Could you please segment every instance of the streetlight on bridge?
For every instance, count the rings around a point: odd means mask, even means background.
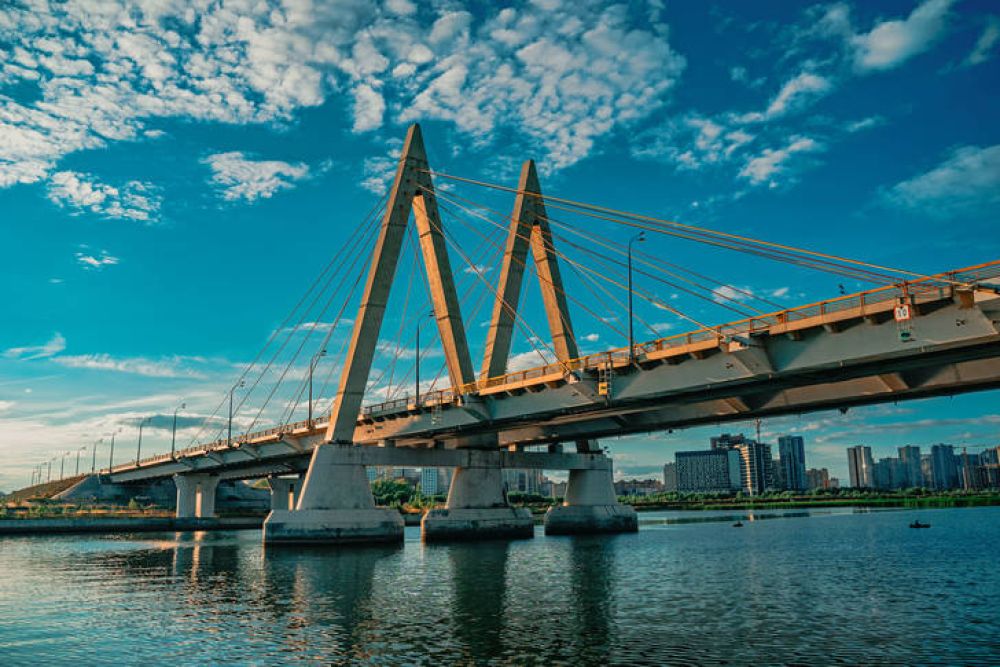
[[[92,463],[91,474],[94,474],[96,471],[96,449],[98,445],[103,442],[103,438],[100,438],[93,443],[92,448]]]
[[[433,317],[436,313],[432,310],[426,314],[423,318],[418,318],[416,329],[416,337],[415,346],[416,350],[415,359],[415,397],[414,404],[418,406],[420,398],[420,361],[421,353],[420,334],[421,326],[425,318]]]
[[[628,262],[628,359],[630,368],[634,363],[635,359],[633,321],[633,275],[632,252],[632,246],[635,241],[641,242],[645,241],[645,234],[643,230],[629,239],[627,252]]]
[[[76,450],[76,467],[75,476],[79,476],[80,462],[80,455],[82,451],[85,451],[87,445],[84,445]]]
[[[152,417],[142,418],[139,423],[138,445],[137,446],[136,466],[138,466],[139,462],[141,458],[141,445],[142,441],[143,427],[145,423],[151,422]]]
[[[245,381],[242,379],[230,389],[229,396],[229,409],[227,433],[227,446],[232,447],[232,430],[233,410],[234,394],[237,388],[245,387]]]
[[[122,426],[117,429],[110,434],[111,439],[110,443],[109,462],[108,470],[110,475],[113,466],[113,462],[115,439],[116,435],[122,431]]]
[[[175,442],[176,438],[177,418],[178,412],[181,410],[186,409],[186,403],[182,402],[175,410],[173,414],[172,438],[171,441],[171,458],[173,459],[175,455]]]

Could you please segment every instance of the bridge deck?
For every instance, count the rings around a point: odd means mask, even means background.
[[[833,334],[859,320],[877,325],[893,321],[895,306],[906,303],[912,309],[916,322],[938,310],[954,306],[964,311],[1000,301],[1000,261],[944,273],[901,285],[870,290],[635,345],[638,371],[665,365],[680,369],[685,360],[706,358],[721,351],[732,353],[744,376],[727,378],[728,371],[706,367],[698,377],[685,379],[684,392],[699,386],[702,393],[736,382],[776,382],[783,372],[823,369],[821,364],[799,368],[767,357],[783,358],[785,351],[766,349],[754,359],[755,347],[766,347],[761,341],[784,339],[797,341],[817,330]],[[564,362],[518,371],[421,396],[418,405],[409,397],[364,407],[359,415],[356,441],[370,442],[397,437],[411,441],[433,439],[440,433],[474,430],[484,423],[495,433],[504,428],[525,427],[524,440],[554,441],[553,432],[570,439],[587,435],[557,428],[542,436],[528,436],[530,422],[558,414],[588,412],[617,424],[621,432],[655,430],[655,424],[622,424],[623,407],[609,419],[609,403],[595,394],[592,380],[600,370],[611,368],[639,388],[641,372],[630,374],[628,348],[620,348]],[[324,436],[329,419],[294,422],[241,436],[232,443],[221,440],[113,467],[112,474],[147,470],[150,477],[159,474],[152,469],[168,464],[242,449],[247,466],[260,459],[256,446],[282,443],[285,457],[303,456]],[[995,346],[999,341],[995,319],[980,315],[977,329],[967,328],[957,337],[943,327],[932,344],[909,349],[881,340],[883,354],[901,368],[913,365],[909,358],[940,353],[959,345],[980,351],[967,353],[968,358],[1000,358],[1000,349],[978,350],[984,344]],[[528,392],[535,393],[562,387],[550,410],[519,408],[506,411],[492,409],[499,401]],[[663,401],[674,391],[647,388],[631,396],[628,386],[619,397],[622,404]],[[743,397],[735,394],[725,399],[736,416],[767,407],[747,406]],[[912,388],[912,382],[882,377],[887,373],[879,372],[880,382],[904,394]],[[850,391],[866,393],[843,403],[876,402],[878,391],[852,387]],[[445,410],[450,419],[427,418],[434,411]],[[712,413],[721,421],[729,415],[715,406]],[[981,388],[985,381],[978,375],[978,381],[967,380],[970,387]],[[608,433],[609,426],[594,427],[593,432]],[[652,372],[658,383],[665,385],[662,374]],[[957,392],[962,390],[960,382],[947,385]],[[564,392],[566,385],[576,385],[572,394]],[[385,422],[399,422],[386,430]],[[780,414],[780,406],[767,413]],[[823,378],[808,381],[818,385]]]

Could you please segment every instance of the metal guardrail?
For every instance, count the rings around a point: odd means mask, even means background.
[[[951,298],[957,285],[967,285],[971,288],[984,287],[1000,291],[1000,260],[930,276],[917,280],[878,288],[711,327],[635,344],[636,355],[679,348],[706,341],[720,343],[733,336],[759,334],[778,326],[872,305],[881,305],[902,298],[913,304]],[[608,366],[627,363],[629,358],[628,347],[623,347],[562,362],[521,370],[455,387],[423,393],[416,405],[410,396],[363,407],[359,416],[363,418],[383,414],[397,414],[412,408],[425,408],[459,403],[463,396],[474,394],[484,389],[521,383],[545,377],[579,371],[596,371]],[[110,472],[123,472],[197,454],[234,448],[273,436],[328,425],[328,418],[292,423],[244,435],[233,440],[223,439],[178,450],[173,454],[163,454],[111,468]],[[996,279],[997,284],[985,283]]]

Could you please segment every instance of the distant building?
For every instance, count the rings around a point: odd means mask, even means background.
[[[909,486],[907,479],[908,475],[905,466],[900,459],[891,457],[880,458],[873,466],[872,471],[872,486],[877,489],[890,490],[904,488]]]
[[[740,434],[724,434],[710,438],[712,450],[734,450],[739,453],[741,470],[740,485],[743,491],[752,495],[757,494],[769,488],[774,488],[774,470],[770,445],[759,443]]]
[[[830,479],[828,469],[823,468],[821,469],[810,469],[806,470],[807,489],[811,490],[820,489],[830,489]]]
[[[959,464],[959,470],[961,482],[961,488],[968,490],[974,490],[982,487],[979,477],[979,455],[975,453],[969,454],[964,447],[962,454],[958,456]]]
[[[740,454],[734,449],[714,449],[706,451],[679,452],[675,455],[676,485],[679,492],[709,492],[726,493],[738,490],[742,487],[742,476]]]
[[[542,479],[543,475],[541,469],[503,469],[503,477],[508,493],[512,492],[516,492],[532,494],[541,494]]]
[[[666,463],[663,467],[663,484],[665,492],[676,492],[678,489],[677,474],[677,468],[676,463]]]
[[[804,439],[800,436],[780,436],[778,442],[780,460],[781,482],[780,487],[792,490],[805,490],[808,485],[806,477],[806,469],[804,451]]]
[[[839,478],[831,477],[829,480],[829,489],[840,489],[840,482]]]
[[[959,488],[960,483],[959,471],[953,446],[941,444],[931,446],[931,468],[933,488],[940,490]]]
[[[852,488],[873,488],[873,483],[872,475],[874,466],[871,454],[871,448],[867,446],[859,445],[847,449],[850,484]]]
[[[447,495],[449,490],[451,473],[449,469],[445,468],[423,468],[421,471],[420,484],[421,493],[426,496],[443,495]]]
[[[772,459],[771,463],[771,476],[773,488],[779,490],[785,490],[788,488],[785,482],[782,467],[779,459]]]
[[[980,465],[979,469],[981,486],[984,488],[1000,488],[1000,446],[986,450],[980,454]]]
[[[614,487],[616,495],[623,496],[645,496],[663,492],[663,483],[658,480],[652,479],[646,479],[644,480],[621,480],[614,483]]]
[[[921,487],[926,486],[925,480],[921,468],[921,454],[919,446],[910,446],[898,447],[899,459],[903,467],[905,480],[904,487]]]
[[[773,481],[771,451],[770,445],[747,439],[741,444],[737,445],[735,449],[739,452],[741,458],[742,478],[742,487],[744,492],[755,495],[773,487]]]

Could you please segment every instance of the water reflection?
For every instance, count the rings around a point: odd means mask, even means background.
[[[477,664],[503,654],[504,609],[506,597],[508,556],[510,548],[509,542],[502,541],[460,543],[444,546],[432,546],[428,549],[447,549],[452,569],[453,597],[451,616],[452,632],[461,649],[464,660],[471,660]]]
[[[929,531],[912,531],[906,526],[917,513],[833,511],[802,516],[767,512],[741,530],[710,522],[646,525],[636,535],[547,538],[539,534],[534,540],[423,546],[412,532],[404,547],[263,550],[259,533],[171,533],[115,536],[67,536],[0,540],[0,653],[3,664],[368,664],[372,665],[873,664],[955,664],[1000,664],[1000,626],[995,611],[1000,581],[993,576],[1000,533],[1000,508],[935,510]]]
[[[574,630],[570,635],[576,640],[578,648],[578,659],[584,663],[605,664],[610,660],[610,648],[612,644],[611,622],[614,587],[615,553],[616,539],[605,536],[582,536],[572,539],[570,554],[570,598],[575,605]]]
[[[381,545],[376,547],[327,547],[313,546],[296,549],[270,549],[263,555],[263,571],[267,592],[262,598],[271,608],[271,613],[285,625],[283,641],[285,650],[295,653],[307,652],[333,664],[341,664],[370,659],[371,640],[390,631],[383,623],[392,621],[391,614],[378,614],[372,604],[376,575],[381,562],[398,558],[402,547]]]

